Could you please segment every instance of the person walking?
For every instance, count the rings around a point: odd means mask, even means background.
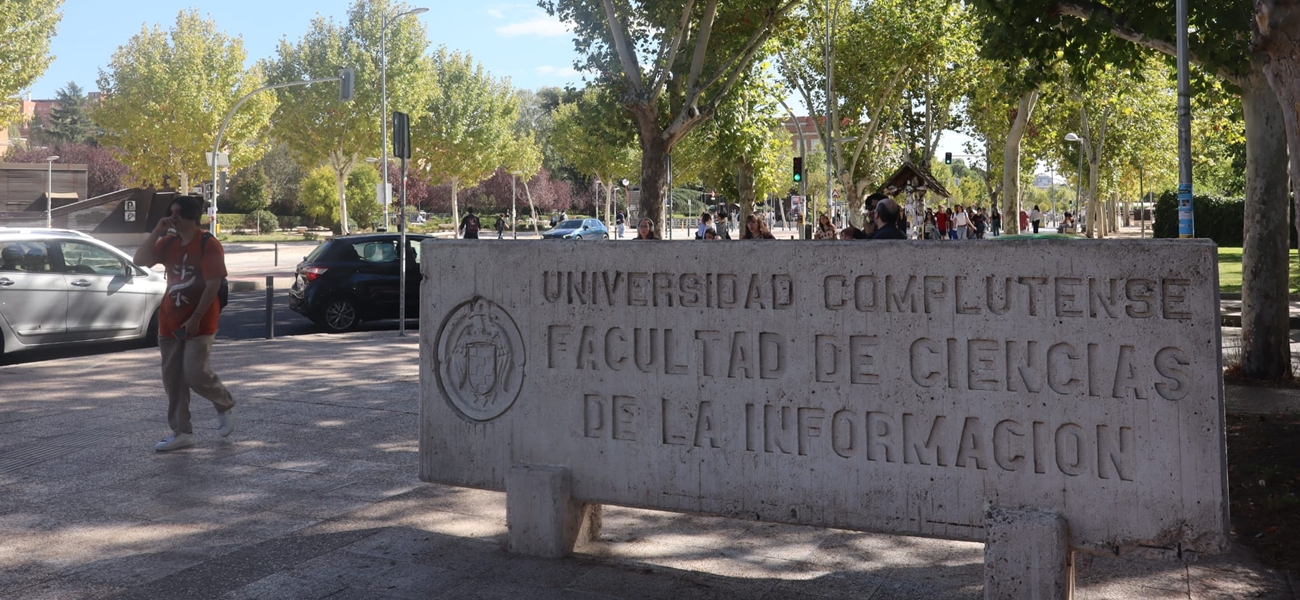
[[[192,390],[209,400],[217,411],[219,436],[228,437],[235,427],[235,399],[210,366],[210,354],[218,326],[221,307],[219,297],[227,273],[222,244],[200,227],[203,199],[196,196],[179,196],[169,204],[167,216],[160,219],[133,257],[134,264],[147,269],[161,263],[166,270],[167,290],[158,315],[158,337],[163,385],[168,397],[168,423],[173,433],[153,446],[155,451],[163,452],[190,447],[195,444],[189,407]]]
[[[974,216],[972,218],[976,239],[984,239],[984,234],[987,227],[987,219],[982,208],[976,208]]]
[[[957,204],[954,211],[953,222],[954,239],[962,240],[966,239],[971,226],[971,220],[969,215],[963,208],[962,204]]]
[[[626,216],[623,211],[619,211],[616,216],[617,238],[621,239],[624,234],[624,230],[625,226]]]
[[[467,214],[462,220],[459,226],[459,230],[462,234],[463,239],[478,239],[478,233],[480,229],[480,220],[475,214],[473,207],[467,209]]]
[[[993,237],[999,237],[1002,223],[1001,214],[995,205],[992,209],[992,213],[990,219],[991,232]]]
[[[935,225],[937,230],[938,239],[943,239],[947,237],[950,214],[950,210],[940,209],[934,216]]]
[[[498,236],[497,240],[502,240],[504,233],[506,229],[506,223],[507,217],[504,213],[500,213],[497,218],[495,230],[496,229]]]
[[[1029,220],[1032,226],[1033,233],[1038,234],[1042,218],[1042,214],[1038,205],[1034,205],[1029,214]]]

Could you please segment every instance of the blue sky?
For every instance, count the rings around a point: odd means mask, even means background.
[[[320,0],[312,2],[265,0],[230,0],[202,3],[174,0],[146,0],[138,2],[107,2],[103,0],[66,0],[57,36],[51,42],[51,51],[56,57],[47,72],[29,89],[33,98],[52,98],[57,90],[73,80],[85,90],[97,90],[98,70],[106,67],[113,52],[146,26],[158,24],[169,30],[180,10],[195,7],[228,35],[241,37],[250,60],[273,57],[280,38],[296,41],[304,34],[317,13],[344,22],[351,0]],[[495,76],[509,76],[516,87],[535,89],[547,85],[580,84],[580,77],[572,70],[574,55],[572,38],[563,24],[547,16],[534,2],[450,2],[446,0],[409,0],[410,5],[428,7],[430,12],[408,17],[418,19],[426,26],[432,45],[445,44],[449,49],[467,51]]]

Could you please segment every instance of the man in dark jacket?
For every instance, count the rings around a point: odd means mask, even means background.
[[[901,209],[893,200],[885,198],[879,201],[876,206],[876,219],[877,229],[871,239],[877,240],[890,239],[907,240],[907,235],[897,225]]]

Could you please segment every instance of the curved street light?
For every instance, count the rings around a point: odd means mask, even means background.
[[[388,157],[390,152],[388,148],[387,133],[388,115],[386,99],[386,37],[389,26],[398,19],[405,16],[420,14],[428,11],[428,8],[417,7],[390,17],[387,13],[383,14],[381,32],[381,119],[381,155],[382,159],[384,222],[385,231],[389,229],[389,212],[391,201],[388,167]]]

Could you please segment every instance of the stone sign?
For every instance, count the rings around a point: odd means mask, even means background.
[[[601,243],[429,241],[423,246],[421,477],[430,482],[506,490],[516,468],[521,482],[555,476],[571,497],[553,502],[604,503],[870,531],[985,542],[992,509],[1046,511],[1063,518],[1068,548],[1110,553],[1144,545],[1179,549],[1182,553],[1215,552],[1225,546],[1228,526],[1216,252],[1211,242],[1023,240],[1001,242]]]

